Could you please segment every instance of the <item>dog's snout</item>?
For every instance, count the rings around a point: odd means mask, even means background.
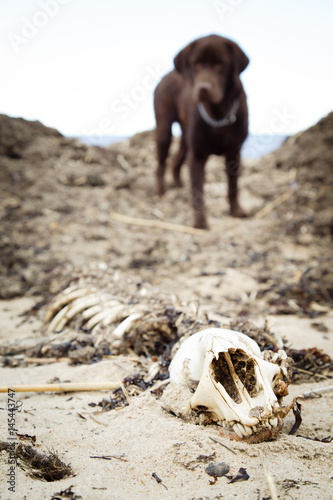
[[[209,99],[211,95],[212,91],[212,85],[208,82],[201,82],[197,84],[197,92],[198,100],[200,101]]]

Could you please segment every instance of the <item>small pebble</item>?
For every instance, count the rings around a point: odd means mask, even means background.
[[[205,470],[206,473],[211,476],[216,477],[221,477],[225,475],[229,472],[230,468],[228,464],[223,462],[215,464],[213,463],[208,466]]]

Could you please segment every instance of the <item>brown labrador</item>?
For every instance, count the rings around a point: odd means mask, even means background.
[[[207,224],[203,191],[205,162],[210,154],[225,156],[228,181],[228,195],[231,216],[244,217],[245,213],[239,204],[237,183],[240,169],[240,149],[248,134],[248,113],[245,93],[239,75],[247,66],[250,61],[237,44],[230,40],[216,35],[211,35],[195,40],[184,48],[174,59],[175,69],[162,78],[155,90],[154,97],[154,105],[156,120],[156,135],[158,162],[156,174],[156,192],[162,196],[165,191],[164,176],[167,157],[172,136],[171,127],[174,122],[178,122],[182,130],[180,148],[173,161],[173,176],[176,186],[181,186],[180,169],[187,154],[190,171],[193,209],[194,209],[194,228],[208,228]]]

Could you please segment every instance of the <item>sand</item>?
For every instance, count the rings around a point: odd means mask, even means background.
[[[2,232],[4,236],[0,269],[3,282],[0,305],[0,348],[21,341],[27,345],[45,337],[44,314],[53,297],[71,282],[92,280],[102,290],[147,303],[171,303],[191,312],[199,308],[201,313],[228,323],[238,317],[251,320],[259,326],[268,320],[272,330],[287,339],[289,345],[297,349],[316,347],[333,356],[333,320],[330,272],[332,265],[326,191],[321,190],[323,179],[308,180],[305,162],[300,169],[298,191],[278,203],[279,197],[290,189],[290,169],[277,164],[272,157],[260,162],[247,162],[241,183],[243,205],[253,217],[241,221],[228,217],[223,174],[217,159],[213,158],[208,168],[206,186],[210,231],[197,234],[126,224],[112,219],[112,212],[189,226],[191,219],[187,174],[182,190],[170,189],[162,200],[153,194],[154,147],[151,133],[135,136],[132,140],[105,150],[87,147],[43,131],[28,145],[23,142],[13,155],[8,148],[2,151]],[[264,499],[273,498],[262,463],[272,476],[278,499],[333,499],[332,442],[321,441],[332,435],[332,390],[299,400],[302,405],[302,423],[295,435],[288,435],[295,421],[292,412],[285,420],[283,429],[275,441],[256,444],[232,441],[222,436],[215,425],[195,425],[166,412],[160,399],[148,389],[139,395],[130,396],[129,406],[104,412],[98,403],[113,396],[109,391],[64,393],[16,393],[13,397],[19,410],[15,414],[15,427],[21,436],[17,443],[29,444],[42,453],[54,451],[65,464],[70,464],[74,475],[52,482],[32,478],[21,460],[15,468],[14,491],[10,491],[6,476],[10,469],[7,451],[1,451],[0,499],[78,498],[88,499],[231,499],[235,498]],[[71,365],[68,360],[35,363],[24,362],[24,352],[20,357],[4,354],[0,371],[0,385],[49,383],[53,381],[90,382],[116,381],[149,369],[154,359],[122,355],[87,364]],[[332,386],[332,375],[313,376],[300,384],[291,383],[285,403],[314,389]],[[229,463],[231,476],[236,476],[240,468],[246,469],[249,479],[230,483],[226,477],[219,477],[215,483],[205,470],[209,463]],[[0,394],[1,440],[8,439],[8,395]],[[273,201],[267,215],[257,218],[253,215]],[[279,153],[283,159],[293,157],[295,145],[289,144],[289,153]],[[69,325],[72,334],[80,334],[74,323]]]

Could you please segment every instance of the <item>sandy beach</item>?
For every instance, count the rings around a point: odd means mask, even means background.
[[[183,333],[185,317],[198,322],[230,324],[236,320],[249,321],[259,328],[266,326],[292,350],[317,348],[333,359],[332,263],[331,238],[332,223],[332,113],[313,128],[289,139],[277,152],[258,160],[245,160],[241,182],[241,201],[251,217],[235,220],[228,215],[225,178],[220,158],[209,159],[205,189],[210,226],[210,231],[192,232],[188,173],[184,170],[184,188],[174,189],[171,185],[163,199],[153,193],[155,158],[153,132],[146,132],[106,148],[89,147],[38,124],[1,116],[0,126],[7,131],[0,145],[1,244],[0,357],[0,385],[122,381],[140,374],[146,381],[157,362],[161,368],[174,342],[161,342],[145,355],[130,337],[126,352],[114,355],[109,343],[115,326],[100,331],[103,342],[82,328],[80,313],[67,322],[62,333],[49,333],[45,316],[56,295],[74,284],[95,289],[118,299],[125,305],[142,305],[162,316],[169,309],[180,314],[175,337]],[[51,393],[36,392],[0,394],[1,442],[10,443],[9,418],[14,417],[15,447],[29,447],[42,454],[54,453],[70,469],[67,476],[51,482],[34,476],[22,458],[10,469],[8,446],[1,445],[0,499],[70,499],[230,499],[234,498],[265,499],[274,498],[267,476],[271,475],[278,499],[333,499],[332,458],[332,361],[323,370],[299,372],[289,387],[286,403],[300,395],[302,422],[294,436],[289,434],[295,420],[292,412],[286,417],[282,431],[274,441],[251,444],[222,436],[217,425],[194,425],[165,410],[162,392],[130,386],[127,402],[111,410],[109,402],[117,397],[110,391]],[[228,463],[231,476],[214,479],[205,472],[208,464]],[[241,468],[246,469],[248,479],[231,482]],[[327,387],[327,391],[301,397],[306,393]],[[17,411],[9,413],[14,400]],[[152,220],[151,227],[140,223]]]

